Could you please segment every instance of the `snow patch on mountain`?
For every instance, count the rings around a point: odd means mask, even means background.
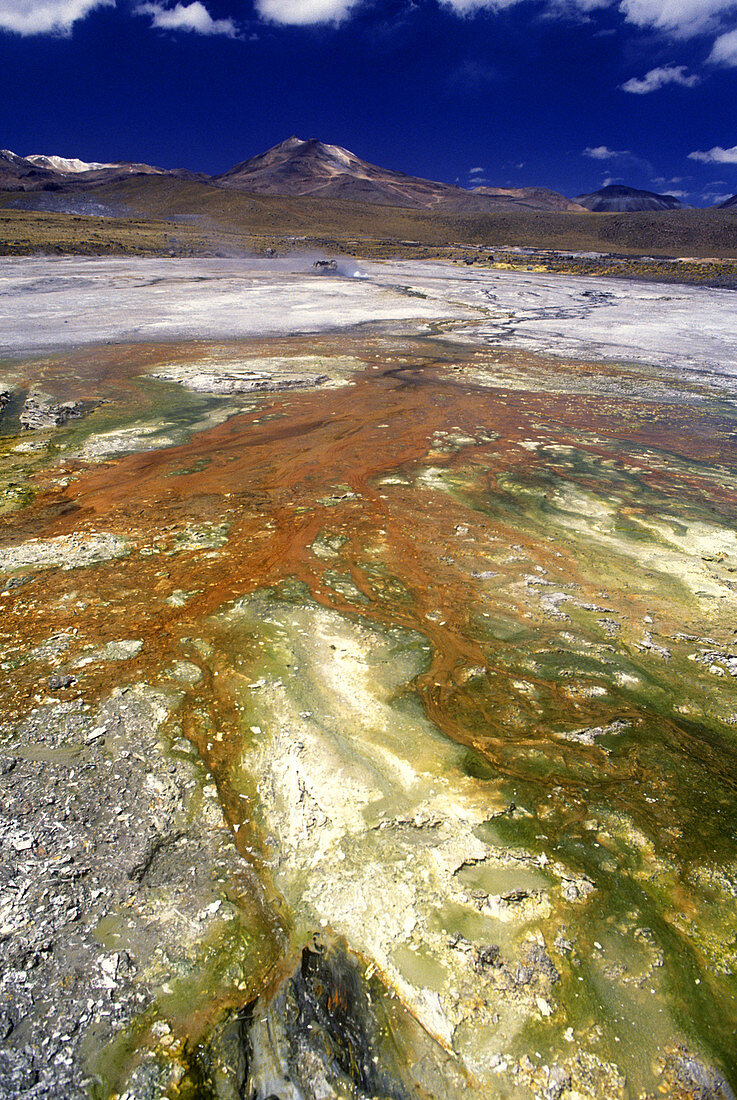
[[[25,159],[38,167],[62,174],[74,174],[107,168],[118,167],[118,163],[85,162],[77,158],[66,158],[53,155],[34,154],[28,155]]]

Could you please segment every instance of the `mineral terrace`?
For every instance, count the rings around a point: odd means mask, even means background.
[[[0,662],[4,673],[0,736],[0,1097],[268,1100],[516,1098],[523,1100],[733,1100],[737,1074],[737,511],[737,324],[732,291],[414,263],[340,263],[319,276],[307,261],[30,259],[0,262]]]

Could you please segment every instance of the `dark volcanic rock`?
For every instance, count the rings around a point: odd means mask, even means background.
[[[18,191],[35,189],[50,181],[53,177],[46,169],[37,167],[31,162],[22,157],[18,156],[9,150],[0,150],[0,189]]]
[[[679,210],[684,208],[684,204],[674,196],[666,194],[662,195],[644,190],[640,190],[617,184],[612,184],[590,194],[578,196],[574,201],[592,212],[632,212],[666,210]]]
[[[724,1076],[713,1067],[707,1065],[700,1058],[683,1048],[669,1053],[664,1070],[663,1091],[668,1090],[668,1095],[677,1097],[682,1100],[735,1100],[735,1094]]]
[[[342,940],[320,937],[303,950],[299,966],[270,999],[266,995],[251,1005],[234,1020],[239,1032],[240,1065],[245,1066],[240,1095],[256,1100],[321,1100],[325,1097],[352,1097],[356,1100],[405,1100],[420,1096],[442,1096],[448,1100],[459,1100],[467,1094],[468,1081],[449,1056]],[[231,1064],[238,1062],[238,1055],[230,1053]]]
[[[341,944],[326,944],[316,940],[312,946],[303,949],[300,967],[284,984],[265,1011],[258,1003],[249,1010],[244,1038],[247,1052],[247,1083],[243,1094],[257,1100],[269,1100],[274,1096],[313,1100],[326,1095],[345,1095],[403,1100],[410,1095],[393,1072],[382,1065],[378,1056],[380,1023],[368,994],[360,964]]]

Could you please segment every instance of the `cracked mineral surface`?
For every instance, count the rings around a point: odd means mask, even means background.
[[[510,1098],[554,1100],[733,1100],[737,1074],[737,840],[737,493],[734,311],[730,292],[394,262],[315,276],[295,262],[45,260],[1,263],[0,504],[0,1097],[267,1100]]]

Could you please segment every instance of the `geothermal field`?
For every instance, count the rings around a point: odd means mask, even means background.
[[[733,1099],[737,1076],[737,315],[731,290],[439,263],[283,260],[30,258],[0,259],[0,667],[0,1097],[263,1100],[497,1100]]]

